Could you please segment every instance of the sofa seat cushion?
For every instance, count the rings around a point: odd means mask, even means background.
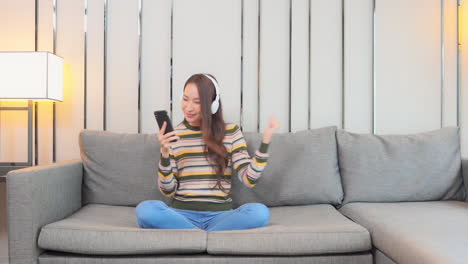
[[[208,239],[207,250],[209,254],[250,255],[315,255],[347,253],[369,251],[371,247],[370,234],[366,229],[343,216],[332,205],[316,205],[270,207],[270,222],[268,226],[252,229],[208,232]]]
[[[385,203],[353,203],[343,206],[339,211],[351,219],[367,228],[371,234],[374,246],[384,254],[399,264],[441,264],[455,264],[467,263],[468,257],[468,204],[460,201],[434,201],[429,202]]]
[[[158,254],[181,253],[197,253],[206,252],[207,233],[199,229],[143,229],[138,226],[135,214],[135,207],[100,205],[98,204],[88,204],[70,216],[62,220],[43,226],[39,234],[38,243],[39,247],[51,250],[84,254],[116,255],[133,254],[143,254],[154,253]]]

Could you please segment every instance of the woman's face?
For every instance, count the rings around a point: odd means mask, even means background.
[[[199,95],[198,90],[196,84],[192,83],[188,83],[185,88],[184,91],[183,99],[181,104],[182,110],[184,114],[185,119],[189,122],[190,125],[197,126],[201,126],[201,108]]]

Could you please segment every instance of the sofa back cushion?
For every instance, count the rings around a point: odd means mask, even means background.
[[[339,162],[344,191],[344,203],[355,202],[385,202],[418,201],[461,199],[465,196],[461,173],[461,162],[459,128],[455,127],[447,127],[441,129],[417,134],[399,135],[380,135],[352,133],[339,129],[337,135]]]
[[[325,127],[325,128],[274,135],[269,150],[268,164],[256,186],[252,188],[248,188],[238,181],[237,175],[233,175],[232,192],[235,207],[248,202],[261,202],[268,206],[316,204],[320,203],[333,204],[341,204],[343,193],[338,167],[335,132],[337,127]],[[131,134],[102,131],[84,130],[80,132],[79,141],[84,170],[83,185],[83,204],[91,203],[113,205],[135,206],[140,202],[146,200],[161,200],[169,204],[170,199],[160,193],[157,182],[157,170],[160,154],[160,146],[155,134]],[[247,142],[248,150],[252,157],[255,151],[260,145],[262,134],[251,132],[244,132],[244,136]]]
[[[171,200],[161,194],[158,188],[157,177],[157,171],[160,154],[160,146],[156,134],[132,134],[116,133],[103,131],[82,130],[79,136],[80,151],[84,169],[83,186],[83,204],[93,203],[111,205],[117,205],[134,206],[144,200],[161,200],[167,203]]]
[[[269,206],[294,205],[317,204],[341,204],[343,193],[338,166],[335,134],[336,130],[335,126],[307,130],[291,133],[282,133],[274,134],[268,151],[269,157],[265,168],[257,184],[252,188],[245,187],[238,179],[234,172],[232,179],[232,196],[235,207],[251,202],[259,202]],[[255,151],[259,148],[263,134],[251,132],[243,132],[249,152],[253,158]]]

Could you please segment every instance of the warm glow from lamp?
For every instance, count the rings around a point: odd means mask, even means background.
[[[458,7],[458,38],[459,50],[462,50],[465,40],[468,39],[468,24],[467,26],[468,21],[467,16],[468,18],[468,7],[467,7],[465,2],[464,1],[460,1]]]
[[[461,49],[463,41],[463,27],[464,29],[462,22],[464,21],[462,20],[463,14],[462,6],[461,3],[458,7],[458,41],[459,49]]]
[[[63,101],[63,60],[62,58],[48,52],[0,52],[0,100],[14,100]]]

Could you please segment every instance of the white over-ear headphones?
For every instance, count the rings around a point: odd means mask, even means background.
[[[212,82],[215,88],[216,94],[216,96],[214,100],[211,105],[211,113],[214,114],[218,111],[219,107],[219,102],[220,98],[219,93],[219,89],[217,81],[213,78],[207,74],[202,74],[205,76]],[[183,99],[183,92],[181,96],[181,102]]]
[[[216,80],[215,80],[210,76],[208,74],[204,74],[206,77],[210,79],[213,84],[215,88],[216,94],[216,96],[214,100],[211,105],[211,110],[212,114],[214,114],[218,111],[219,107],[219,88]]]

